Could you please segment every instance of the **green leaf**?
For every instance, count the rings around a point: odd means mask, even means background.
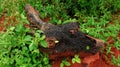
[[[73,57],[78,58],[79,58],[79,55],[76,55]]]
[[[39,64],[38,67],[43,67],[42,64]]]
[[[41,30],[36,30],[37,33],[43,33],[43,31]]]
[[[60,63],[60,67],[64,67],[64,64],[62,63]]]
[[[46,37],[47,36],[43,35],[40,37],[40,40],[44,40]]]
[[[25,51],[29,49],[25,46],[23,46],[22,49],[23,50]]]
[[[65,65],[66,66],[70,66],[71,65],[70,62],[66,61],[67,60],[62,60],[62,63],[59,65],[62,67]]]
[[[81,63],[81,62],[80,58],[76,58],[75,60],[77,63]]]
[[[72,58],[72,63],[75,63],[76,59],[75,61],[75,58]]]
[[[62,21],[60,20],[56,23],[58,24],[62,24]]]
[[[23,13],[20,15],[22,19],[26,19],[26,18]]]
[[[62,24],[65,24],[71,22],[76,22],[78,20],[74,19],[71,19],[70,17],[70,19],[63,22]]]
[[[35,33],[35,35],[34,33],[35,37],[39,37],[40,39],[40,33]]]
[[[70,62],[66,61],[64,63],[65,66],[70,66],[71,65]]]
[[[47,45],[47,42],[45,40],[41,40],[40,42],[41,46],[45,47],[46,49]]]
[[[35,49],[36,49],[35,45],[31,44],[29,46],[29,50],[31,51]]]
[[[10,27],[10,31],[13,31],[15,28],[16,27]]]
[[[29,35],[26,35],[24,38],[25,41],[31,41],[32,39],[33,38]]]
[[[24,31],[23,26],[23,24],[20,24],[16,27],[15,31],[18,32],[22,32],[23,29]]]
[[[46,58],[43,58],[44,64],[48,64],[49,63],[48,58],[44,57]]]
[[[72,57],[72,63],[78,62],[76,63],[81,63],[81,61],[79,57],[79,55],[75,55],[73,59]]]
[[[39,54],[39,52],[40,54],[39,49],[36,49],[32,52],[37,53]]]

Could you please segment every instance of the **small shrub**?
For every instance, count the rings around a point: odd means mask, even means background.
[[[40,52],[38,45],[40,42],[44,40],[43,36],[42,38],[40,34],[36,34],[39,32],[37,30],[35,34],[36,35],[30,35],[31,32],[29,28],[26,28],[22,25],[24,24],[20,24],[16,27],[11,27],[8,29],[7,30],[7,31],[0,34],[1,38],[0,39],[0,67],[37,67],[35,66],[40,67],[51,67],[49,63],[49,59],[47,55]]]

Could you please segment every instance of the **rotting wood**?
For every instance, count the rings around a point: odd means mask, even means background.
[[[104,44],[104,42],[100,40],[89,36],[80,31],[79,23],[77,22],[72,22],[62,25],[55,25],[48,23],[45,22],[41,20],[39,16],[39,12],[32,7],[31,5],[27,4],[25,7],[25,9],[27,16],[28,19],[32,25],[36,25],[37,28],[41,29],[44,33],[46,37],[46,39],[48,46],[47,48],[40,47],[40,48],[42,51],[47,53],[50,54],[62,53],[67,51],[72,52],[88,52],[93,54],[97,54],[95,53],[99,52],[100,48],[102,48]],[[58,41],[58,43],[55,43],[55,41]],[[86,47],[89,47],[89,49],[86,49]]]

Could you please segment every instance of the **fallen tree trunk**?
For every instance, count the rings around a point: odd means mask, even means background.
[[[28,4],[25,6],[25,10],[27,14],[27,17],[31,24],[38,26],[36,27],[40,29],[44,32],[44,33],[46,37],[46,41],[48,45],[48,46],[49,47],[45,48],[40,47],[40,49],[44,52],[48,53],[49,54],[58,54],[66,52],[70,52],[74,53],[79,52],[88,52],[92,54],[97,54],[95,53],[99,52],[100,48],[103,46],[104,42],[98,39],[96,39],[87,35],[80,31],[79,23],[77,22],[72,22],[62,25],[55,25],[48,23],[45,22],[40,19],[38,11],[33,8],[33,7]],[[57,41],[58,43],[55,42]]]

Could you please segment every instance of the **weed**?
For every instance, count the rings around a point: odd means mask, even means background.
[[[69,66],[71,65],[70,62],[69,62],[66,60],[62,60],[61,65],[60,63],[60,67]]]
[[[10,27],[7,31],[0,34],[2,37],[0,39],[0,47],[1,45],[0,50],[1,48],[0,53],[0,67],[5,66],[9,66],[11,67],[16,66],[14,67],[21,66],[25,66],[25,67],[27,66],[32,67],[37,66],[41,67],[43,66],[50,67],[49,62],[48,56],[44,54],[43,54],[39,51],[38,44],[41,42],[41,44],[45,45],[44,46],[46,45],[42,42],[41,41],[43,41],[45,37],[44,36],[40,37],[42,35],[38,34],[38,29],[36,32],[34,35],[34,36],[29,35],[31,32],[29,28],[26,28],[22,25],[24,24],[20,24],[16,27]],[[40,34],[40,31],[39,32]]]
[[[78,62],[76,63],[81,63],[81,61],[79,57],[79,55],[75,55],[73,59],[72,57],[72,63]]]
[[[110,56],[112,57],[112,60],[113,64],[120,66],[120,56],[117,57],[119,58],[115,58],[115,56],[114,55]]]

